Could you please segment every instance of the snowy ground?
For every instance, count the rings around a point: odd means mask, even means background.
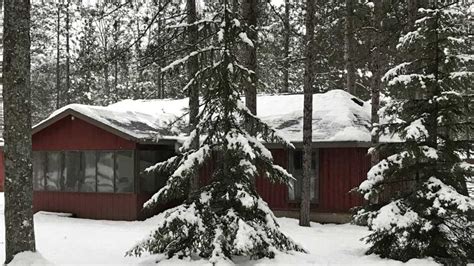
[[[67,264],[108,264],[119,265],[123,264],[146,265],[161,259],[159,256],[145,256],[141,258],[129,257],[124,257],[125,252],[137,242],[145,237],[154,227],[155,221],[161,217],[155,217],[143,222],[127,222],[101,221],[63,217],[56,215],[37,213],[35,217],[35,228],[37,247],[41,255],[34,256],[27,254],[15,260],[20,266],[33,262],[40,264],[50,263],[62,265]],[[348,225],[324,225],[313,223],[310,229],[297,226],[297,220],[285,218],[278,219],[283,231],[306,248],[309,253],[278,254],[274,260],[264,259],[256,261],[243,261],[239,264],[248,265],[310,265],[338,265],[342,264],[361,265],[371,264],[384,265],[401,265],[402,263],[396,261],[382,259],[374,255],[368,256],[363,255],[367,247],[358,240],[369,232],[363,227]],[[204,260],[194,261],[177,260],[166,261],[159,264],[172,264],[176,265],[189,264],[199,265],[208,263]],[[0,227],[4,229],[3,206],[3,193],[0,193]],[[0,242],[1,256],[0,261],[4,262],[4,230],[1,230]],[[435,264],[431,259],[424,260],[412,260],[407,264],[415,264],[422,265]]]

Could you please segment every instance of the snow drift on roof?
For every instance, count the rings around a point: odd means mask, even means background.
[[[125,100],[105,107],[74,104],[68,105],[56,111],[47,119],[39,123],[36,127],[44,123],[68,110],[72,110],[139,140],[177,139],[184,136],[187,120],[188,98],[176,100],[168,99],[146,100]],[[370,105],[364,103],[347,92],[340,90],[334,90],[324,93],[313,95],[313,142],[330,142],[351,141],[366,142],[370,141]],[[303,116],[303,94],[294,95],[261,95],[257,97],[258,116],[279,131],[281,135],[293,142],[302,142]]]

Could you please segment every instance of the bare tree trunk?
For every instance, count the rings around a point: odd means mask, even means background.
[[[253,47],[248,45],[244,45],[243,51],[243,55],[245,66],[254,73],[250,75],[250,81],[244,80],[246,106],[253,114],[257,114],[256,92],[257,94],[257,78],[256,74],[257,68],[257,56],[256,52],[257,46],[257,27],[258,5],[258,1],[250,0],[242,0],[242,12],[243,20],[246,22],[250,29],[251,30],[247,31],[248,36],[253,43]]]
[[[197,130],[197,126],[199,122],[198,116],[199,114],[199,86],[195,81],[189,88],[189,100],[190,116],[189,121],[191,130],[195,130],[191,144],[191,149],[197,150],[199,147],[199,133]],[[197,50],[196,43],[198,36],[198,27],[195,25],[188,27],[188,38],[189,52],[195,51]],[[197,21],[196,4],[195,0],[187,0],[187,20],[188,24],[192,24]],[[188,80],[194,79],[199,67],[198,57],[194,56],[189,59],[188,64]],[[190,195],[199,190],[199,175],[195,175],[190,181],[190,187],[191,191]]]
[[[355,83],[356,79],[354,61],[354,27],[353,0],[345,0],[346,15],[345,18],[345,25],[344,40],[345,46],[344,55],[346,75],[346,83],[347,91],[353,95],[357,96],[357,93]]]
[[[291,33],[290,24],[290,0],[285,0],[285,7],[284,28],[284,49],[283,74],[283,84],[281,92],[284,93],[288,93],[289,91],[289,58],[290,54],[289,50]]]
[[[61,95],[60,82],[60,12],[61,14],[60,9],[61,5],[59,2],[57,5],[57,48],[56,69],[56,109],[58,109],[61,107],[60,104]]]
[[[68,104],[71,102],[70,79],[70,35],[69,37],[70,29],[70,22],[69,7],[70,3],[69,0],[67,0],[66,3],[66,54],[66,104]]]
[[[382,72],[382,27],[381,25],[383,17],[384,10],[383,1],[375,1],[374,3],[373,26],[376,31],[373,38],[375,43],[373,51],[371,58],[372,71],[371,94],[371,117],[372,129],[371,140],[373,149],[379,142],[379,117],[378,113],[380,106],[380,96]],[[371,153],[371,162],[372,166],[376,165],[380,161],[380,156],[378,150],[373,150]]]
[[[312,151],[312,114],[313,96],[314,58],[314,29],[315,7],[315,0],[306,0],[306,17],[305,22],[306,26],[305,45],[306,43],[305,57],[304,90],[303,138],[303,147],[304,151],[303,166],[303,174],[300,213],[299,226],[310,226],[310,180],[312,173],[311,169]]]
[[[35,251],[35,245],[32,200],[33,194],[31,152],[31,98],[30,75],[30,2],[9,0],[5,2],[4,15],[4,46],[3,75],[4,81],[3,90],[5,113],[5,130],[4,134],[5,140],[5,224],[6,256],[5,263],[9,263],[16,254],[25,251]]]
[[[104,42],[104,46],[103,50],[104,54],[104,73],[103,71],[104,77],[104,88],[106,92],[106,94],[109,94],[110,92],[109,77],[109,72],[108,53],[109,53],[108,48],[108,34],[104,32],[103,34]]]

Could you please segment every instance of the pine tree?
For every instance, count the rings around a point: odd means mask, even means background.
[[[230,4],[224,2],[223,8],[218,11],[212,24],[217,26],[218,44],[193,52],[173,65],[183,63],[191,57],[212,51],[218,54],[219,60],[201,68],[193,79],[189,80],[187,88],[192,84],[201,81],[202,97],[197,130],[204,135],[198,149],[193,149],[191,143],[193,132],[183,145],[181,154],[155,166],[151,171],[170,172],[167,184],[154,195],[144,206],[149,207],[172,198],[189,197],[182,205],[166,211],[156,230],[148,238],[129,251],[128,255],[139,255],[146,251],[153,254],[164,253],[169,257],[177,256],[186,257],[194,255],[209,259],[214,263],[221,260],[230,260],[235,256],[248,256],[253,259],[264,257],[273,257],[276,251],[303,250],[281,232],[273,214],[255,190],[251,180],[262,173],[273,181],[286,183],[293,177],[281,167],[274,165],[271,153],[260,141],[277,142],[289,147],[292,145],[280,137],[272,129],[251,113],[241,100],[242,91],[241,82],[253,73],[239,62],[234,52],[237,44],[252,45],[246,34],[246,30],[237,17]],[[200,167],[210,160],[216,162],[210,183],[188,196],[189,179],[198,174]],[[251,133],[245,131],[250,123],[255,132]]]
[[[383,154],[392,154],[370,169],[366,180],[358,187],[367,200],[377,198],[381,201],[388,198],[390,202],[381,204],[381,208],[374,211],[371,205],[358,215],[369,215],[368,225],[373,231],[365,240],[372,245],[368,251],[385,257],[405,261],[414,258],[430,256],[444,263],[461,264],[466,263],[474,244],[473,234],[474,202],[466,193],[466,180],[474,175],[474,167],[460,159],[467,146],[471,150],[474,144],[465,138],[467,132],[473,128],[473,123],[469,119],[473,112],[472,106],[473,98],[472,88],[474,72],[469,67],[474,57],[473,52],[466,35],[466,9],[460,4],[451,4],[444,7],[434,1],[431,8],[419,8],[420,18],[415,21],[414,27],[400,39],[398,46],[406,61],[394,67],[385,74],[384,78],[388,86],[388,95],[391,99],[384,108],[384,117],[388,121],[381,126],[381,132],[398,136],[404,141],[400,143],[382,145],[379,150]],[[398,189],[396,193],[389,194],[393,188]]]
[[[305,63],[304,86],[303,135],[303,146],[304,152],[303,171],[303,176],[301,194],[300,217],[299,222],[299,226],[310,226],[310,185],[311,187],[310,179],[313,174],[311,170],[312,152],[312,129],[313,121],[312,117],[313,107],[313,87],[314,65],[315,58],[314,55],[315,50],[314,47],[314,28],[315,4],[313,0],[306,0],[306,17],[305,21],[306,29],[305,43],[306,43],[305,57],[306,55]]]

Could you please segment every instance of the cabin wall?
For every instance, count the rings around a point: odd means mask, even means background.
[[[363,201],[362,197],[353,193],[348,192],[357,186],[366,179],[367,173],[370,168],[370,158],[367,154],[367,148],[325,148],[320,150],[320,198],[317,210],[321,212],[349,212],[352,207],[362,205]]]
[[[33,203],[34,211],[42,211],[63,212],[72,213],[78,217],[97,219],[124,220],[137,220],[139,211],[138,207],[140,200],[136,193],[111,193],[89,192],[34,191]],[[93,125],[78,118],[72,119],[72,116],[68,116],[36,133],[32,136],[33,146],[33,151],[52,151],[75,150],[134,150],[136,146],[134,142],[127,140]]]
[[[311,204],[311,211],[316,212],[339,213],[348,213],[352,207],[363,205],[363,199],[358,195],[348,192],[352,189],[360,184],[366,177],[367,172],[370,168],[370,159],[367,155],[367,148],[320,148],[319,151],[319,202]],[[299,211],[299,202],[288,200],[288,189],[286,185],[270,182],[266,177],[260,177],[256,179],[256,187],[259,194],[268,204],[271,209],[275,211]],[[284,149],[273,149],[271,150],[275,163],[287,169],[289,164],[289,152]],[[209,164],[201,169],[201,184],[207,184],[213,168],[213,164]],[[318,189],[318,185],[315,183],[315,189]]]

